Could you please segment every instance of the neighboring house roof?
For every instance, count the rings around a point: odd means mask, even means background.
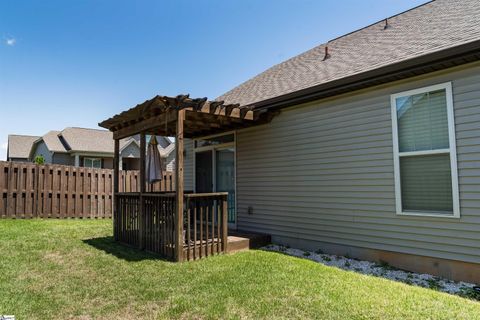
[[[62,139],[68,151],[77,151],[101,153],[113,153],[114,147],[114,141],[112,132],[105,130],[70,127],[69,127],[61,131],[58,136]]]
[[[18,135],[8,135],[8,153],[7,158],[20,158],[29,159],[29,154],[34,142],[39,138],[38,136]]]
[[[121,152],[127,147],[131,144],[133,143],[134,144],[138,147],[140,147],[139,143],[134,137],[130,137],[130,138],[121,139],[120,142],[120,152]]]
[[[168,157],[173,150],[175,150],[175,143],[171,141],[168,137],[158,136],[157,135],[158,149],[162,157]],[[122,150],[134,141],[137,145],[139,148],[140,146],[140,135],[136,135],[134,136],[129,138],[123,139],[120,140],[120,150]],[[147,139],[147,145],[149,141]]]
[[[162,148],[159,143],[158,147],[160,152],[160,155],[163,157],[167,157],[169,156],[171,152],[175,150],[175,143],[170,143],[166,148]]]
[[[389,18],[387,28],[384,20],[340,37],[312,49],[277,65],[256,76],[217,98],[228,103],[238,103],[243,106],[251,105],[255,106],[259,102],[302,91],[309,88],[323,85],[356,75],[363,74],[387,66],[407,61],[420,56],[424,56],[480,40],[480,0],[437,0],[425,4]],[[327,45],[329,57],[325,59]]]
[[[38,139],[36,142],[37,143],[43,140],[47,147],[49,151],[59,153],[64,153],[68,151],[58,138],[60,131],[49,131],[48,133]]]
[[[9,149],[13,150],[9,154],[10,157],[21,158],[31,158],[35,151],[35,146],[39,143],[43,141],[50,152],[61,153],[71,153],[75,152],[82,153],[92,153],[113,154],[114,150],[114,142],[112,132],[105,130],[72,127],[68,127],[61,131],[50,131],[42,137],[35,136],[35,137],[15,135],[9,135]],[[165,137],[158,137],[159,144],[158,148],[162,157],[167,157],[175,148],[175,144]],[[139,147],[139,136],[135,136],[120,140],[120,150],[122,151],[132,143]],[[22,152],[16,151],[21,149]]]

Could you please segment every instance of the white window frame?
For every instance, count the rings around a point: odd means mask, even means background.
[[[452,86],[451,82],[449,82],[401,92],[391,95],[392,136],[393,140],[394,166],[395,193],[396,207],[396,211],[397,215],[414,216],[440,217],[445,218],[460,218],[459,192],[458,181],[456,143],[454,116]],[[451,175],[452,187],[453,213],[450,215],[432,212],[403,211],[402,207],[401,186],[400,163],[400,157],[407,156],[434,155],[437,154],[450,154]],[[397,109],[396,102],[397,98],[435,91],[444,89],[446,93],[447,117],[448,119],[449,149],[442,149],[405,152],[399,152],[398,131]]]
[[[85,157],[83,160],[83,166],[87,168],[99,169],[102,168],[102,160],[101,158],[97,158]],[[99,161],[100,163],[100,167],[98,168],[93,166],[94,161]],[[90,160],[92,164],[92,166],[86,167],[85,162],[86,160]]]

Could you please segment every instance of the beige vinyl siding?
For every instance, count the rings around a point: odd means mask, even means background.
[[[64,153],[53,153],[52,159],[52,163],[55,164],[65,165],[69,165],[73,166],[75,162],[75,159],[70,154]]]
[[[274,240],[300,240],[312,247],[323,244],[333,244],[385,250],[480,263],[480,68],[478,64],[379,87],[341,97],[311,103],[283,110],[270,124],[243,130],[237,132],[237,177],[238,229],[270,233]],[[456,129],[461,215],[460,219],[444,218],[399,216],[395,214],[395,205],[390,94],[452,80]],[[191,164],[186,165],[185,178],[187,185],[193,175]],[[253,214],[249,216],[247,208],[253,206]]]
[[[175,169],[175,159],[176,153],[174,149],[165,159],[166,163],[166,170],[169,171],[174,171]]]
[[[43,156],[46,164],[51,164],[53,160],[52,152],[49,151],[48,148],[43,140],[38,143],[34,152],[33,155],[32,161],[35,160],[36,157],[40,155]]]
[[[194,173],[193,162],[194,160],[193,141],[192,139],[184,139],[184,147],[185,151],[184,162],[184,186],[185,190],[193,191],[194,189],[194,183],[193,185],[194,179],[193,177]],[[175,155],[175,150],[171,152]]]

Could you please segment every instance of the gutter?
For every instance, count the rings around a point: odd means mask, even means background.
[[[476,40],[462,45],[442,50],[378,68],[373,70],[357,74],[290,93],[247,105],[257,110],[276,110],[316,100],[382,84],[412,77],[480,60],[480,40]]]

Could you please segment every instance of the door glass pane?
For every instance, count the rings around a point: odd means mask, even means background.
[[[446,91],[443,89],[435,91],[397,98],[396,103],[398,123],[399,147],[399,152],[419,151],[426,150],[445,149],[449,148],[448,123],[446,99]]]
[[[450,161],[449,153],[437,155],[405,157],[400,158],[402,201],[403,211],[416,211],[452,214],[453,210],[452,189]]]
[[[233,148],[216,150],[216,191],[221,192],[228,192],[228,223],[235,223],[235,181],[234,158],[235,154]]]
[[[202,152],[197,152],[195,156],[195,175],[196,193],[206,193],[213,192],[213,188],[212,165],[213,167],[212,158],[212,151],[206,151]]]

